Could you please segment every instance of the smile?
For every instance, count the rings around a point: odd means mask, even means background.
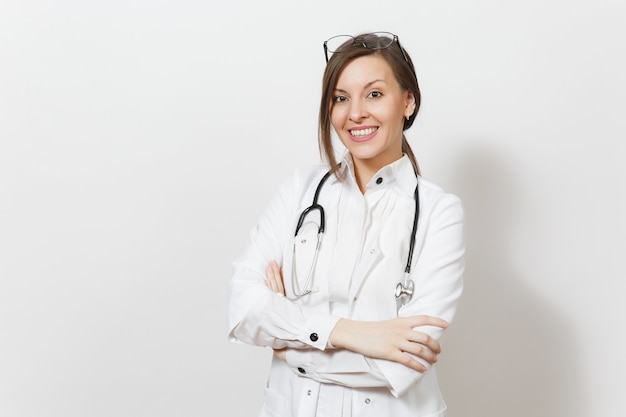
[[[370,127],[372,128],[359,129],[355,129],[349,130],[349,133],[354,137],[358,139],[361,139],[366,137],[374,133],[379,129],[376,127]]]

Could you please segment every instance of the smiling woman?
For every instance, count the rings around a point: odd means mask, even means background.
[[[385,59],[373,55],[358,58],[350,62],[342,71],[336,86],[331,115],[331,122],[340,139],[352,156],[357,183],[362,192],[365,192],[365,186],[376,171],[402,157],[403,121],[410,118],[416,107],[414,94],[410,91],[403,89],[395,78],[392,69]]]
[[[421,177],[415,157],[403,132],[411,126],[419,110],[420,93],[412,61],[395,34],[369,33],[356,36],[335,37],[324,43],[327,65],[324,75],[319,121],[319,139],[324,165],[299,170],[283,184],[255,227],[245,252],[234,262],[229,291],[229,337],[232,341],[273,348],[274,354],[261,416],[445,416],[446,406],[439,389],[434,365],[441,350],[440,339],[455,314],[462,291],[464,264],[463,210],[459,199]],[[336,160],[330,130],[334,130],[346,149],[340,162]]]

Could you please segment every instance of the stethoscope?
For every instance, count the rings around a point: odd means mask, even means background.
[[[319,195],[324,184],[330,175],[330,170],[322,178],[317,186],[311,205],[302,211],[299,217],[295,230],[293,252],[294,266],[295,262],[296,243],[295,240],[307,216],[316,211],[319,213],[320,220],[318,228],[316,247],[311,266],[308,271],[307,276],[303,290],[300,290],[296,269],[292,267],[291,277],[292,283],[292,289],[296,299],[312,293],[312,284],[313,274],[317,261],[321,245],[325,230],[325,215],[323,206],[318,203]],[[411,300],[414,290],[414,282],[410,278],[411,266],[415,243],[417,228],[419,217],[419,188],[417,184],[414,191],[415,207],[415,211],[411,236],[408,256],[403,278],[396,286],[394,294],[396,299],[400,301],[403,305]]]

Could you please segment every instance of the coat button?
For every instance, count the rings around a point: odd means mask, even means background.
[[[377,177],[376,184],[381,184],[383,182],[383,178],[382,177],[379,177],[378,179]]]
[[[316,342],[318,340],[318,336],[317,333],[311,333],[310,336],[310,340],[314,342]]]
[[[297,368],[300,373],[302,374],[306,374],[305,368],[304,370],[302,367],[299,367]]]

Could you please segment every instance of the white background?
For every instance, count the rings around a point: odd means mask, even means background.
[[[625,7],[624,1],[493,0],[341,1],[211,1],[183,0],[35,1],[0,0],[0,417],[60,416],[255,416],[260,407],[270,351],[226,341],[226,290],[233,260],[239,255],[260,212],[280,182],[296,167],[317,162],[316,119],[324,60],[321,43],[331,35],[383,30],[395,32],[415,60],[423,94],[422,112],[408,135],[420,162],[424,176],[463,198],[467,215],[467,261],[466,290],[457,320],[449,332],[440,361],[440,379],[451,417],[548,416],[623,417],[626,370],[624,332],[626,277],[625,167],[626,152]]]

